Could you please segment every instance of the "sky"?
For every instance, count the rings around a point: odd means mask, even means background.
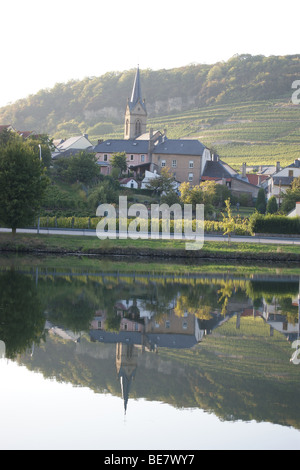
[[[280,2],[265,0],[184,0],[153,0],[147,3],[140,0],[87,0],[83,1],[75,0],[16,0],[1,4],[1,23],[0,34],[2,63],[1,68],[0,107],[37,92],[41,89],[51,88],[57,83],[64,83],[73,79],[82,79],[89,76],[101,76],[107,72],[129,70],[140,66],[141,70],[149,68],[155,70],[184,66],[193,63],[212,64],[219,61],[225,61],[236,54],[288,55],[300,53],[298,24],[300,7],[300,0],[287,0]]]

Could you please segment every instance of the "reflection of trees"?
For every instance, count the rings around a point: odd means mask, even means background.
[[[5,342],[6,350],[6,357],[11,358],[26,351],[26,349],[31,348],[33,343],[39,344],[43,337],[45,321],[40,300],[37,294],[35,283],[30,278],[23,274],[11,270],[0,275],[0,290],[1,294],[0,303],[0,339]]]

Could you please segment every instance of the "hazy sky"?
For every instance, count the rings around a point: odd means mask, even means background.
[[[92,76],[99,76],[107,72],[129,70],[140,64],[141,69],[150,68],[154,70],[182,66],[192,63],[213,63],[228,59],[237,53],[262,54],[268,56],[300,53],[298,28],[300,5],[299,0],[287,0],[280,2],[265,0],[184,0],[153,0],[149,3],[138,0],[84,0],[55,0],[42,2],[38,0],[16,0],[12,2],[3,2],[1,6],[1,23],[0,30],[2,66],[1,71],[0,107],[44,88],[51,88],[55,83]]]

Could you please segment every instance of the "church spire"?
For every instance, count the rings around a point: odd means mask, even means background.
[[[125,116],[125,124],[124,139],[134,139],[146,132],[147,118],[147,112],[145,102],[142,98],[141,89],[140,70],[138,65],[135,77],[131,98],[127,103],[127,106]]]
[[[142,102],[141,93],[141,89],[140,76],[139,65],[136,72],[136,74],[134,84],[132,92],[131,101],[131,105],[134,106],[140,101]]]

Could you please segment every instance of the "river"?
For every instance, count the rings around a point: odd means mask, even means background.
[[[163,449],[174,450],[231,449],[300,450],[300,404],[299,265],[238,265],[199,263],[161,263],[141,260],[101,259],[90,257],[15,257],[0,257],[0,414],[1,418],[0,449],[80,449],[113,450]]]

